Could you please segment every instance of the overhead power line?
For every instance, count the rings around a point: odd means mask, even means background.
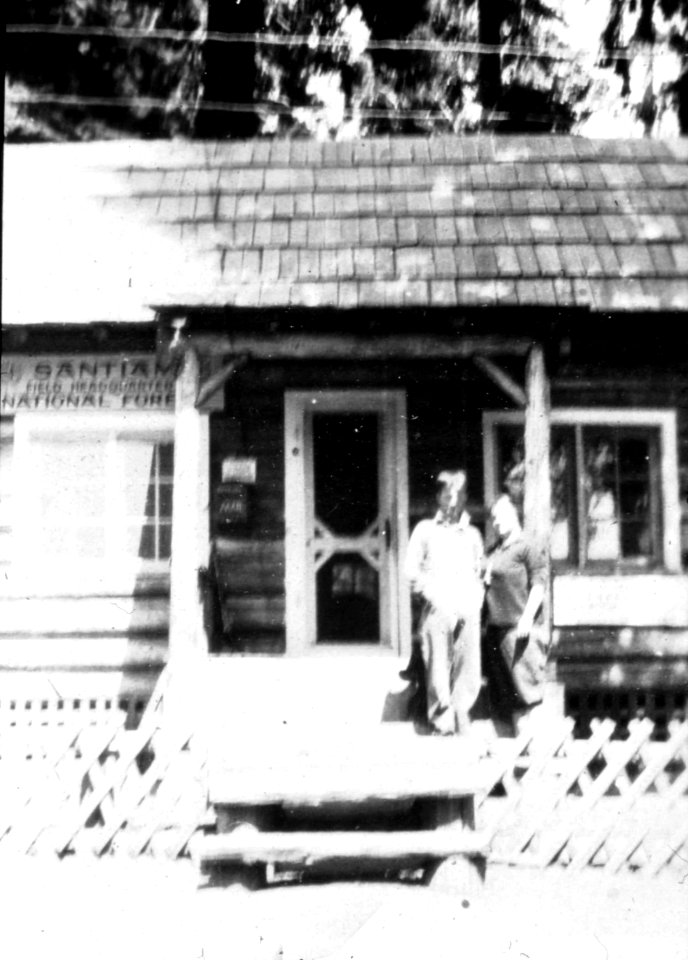
[[[9,90],[8,101],[14,104],[44,104],[71,107],[90,107],[155,109],[160,108],[169,112],[182,107],[190,107],[196,110],[210,112],[256,114],[263,117],[275,115],[294,118],[296,111],[318,113],[327,110],[321,105],[291,106],[274,102],[244,103],[220,102],[206,102],[189,99],[173,100],[163,98],[142,96],[128,97],[93,97],[77,95],[42,93],[24,93]],[[363,120],[414,120],[422,122],[433,121],[451,123],[452,117],[445,112],[431,109],[392,108],[388,109],[371,108],[347,109],[343,111],[346,119],[359,118]],[[513,119],[512,113],[485,110],[485,120],[496,121]],[[533,115],[518,118],[524,121],[553,123],[556,118],[552,115]]]
[[[151,30],[139,27],[76,26],[61,24],[8,24],[5,31],[10,34],[57,35],[91,38],[100,37],[104,38],[195,43],[255,44],[260,46],[307,47],[314,49],[332,49],[346,45],[346,38],[340,36],[321,36],[313,34],[245,33],[227,33],[201,30],[189,31],[166,28]],[[371,39],[366,45],[366,50],[472,54],[498,54],[568,62],[591,56],[606,60],[631,60],[635,54],[624,48],[601,49],[596,53],[586,50],[556,49],[515,44],[488,44],[466,41]],[[675,55],[675,51],[661,49],[650,52],[653,57]]]

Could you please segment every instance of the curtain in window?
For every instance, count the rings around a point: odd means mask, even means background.
[[[105,438],[75,438],[52,440],[43,438],[32,447],[31,455],[34,488],[37,492],[37,501],[34,506],[37,512],[35,529],[44,555],[52,557],[79,557],[89,559],[104,559],[107,551],[107,504],[105,480],[107,451]]]
[[[159,442],[156,438],[105,435],[99,436],[34,437],[31,446],[31,481],[35,499],[31,508],[35,513],[32,524],[34,547],[43,557],[117,562],[121,560],[155,561],[169,559],[171,550],[172,492],[172,444]]]
[[[0,564],[7,564],[11,561],[12,543],[12,535],[14,523],[14,506],[13,502],[14,488],[13,453],[14,440],[13,435],[13,420],[3,418],[0,422]]]

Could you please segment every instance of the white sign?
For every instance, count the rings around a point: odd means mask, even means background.
[[[554,622],[557,627],[594,626],[652,628],[684,628],[688,621],[688,577],[656,574],[611,575],[559,575],[554,578],[553,590]]]
[[[24,411],[115,410],[146,410],[157,411],[174,409],[175,386],[173,373],[160,368],[154,356],[149,354],[3,356],[0,379],[0,413],[9,415]]]
[[[256,476],[257,462],[255,458],[225,458],[222,462],[222,483],[235,482],[246,484],[254,484],[256,481]]]

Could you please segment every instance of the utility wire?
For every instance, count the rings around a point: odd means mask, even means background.
[[[191,107],[199,111],[253,114],[264,116],[278,115],[293,118],[296,111],[320,112],[327,109],[321,105],[290,106],[273,102],[252,103],[206,102],[188,99],[178,100],[144,96],[128,97],[92,97],[77,95],[17,93],[10,90],[8,98],[10,103],[21,104],[48,104],[66,106],[160,109],[170,112],[181,107]],[[451,122],[452,117],[445,112],[419,109],[389,109],[367,108],[355,109],[348,108],[343,111],[346,119],[358,117],[364,120],[406,120]],[[485,120],[495,121],[512,119],[513,115],[506,112],[486,111]],[[552,115],[527,115],[518,119],[534,122],[545,121],[552,123],[557,118]]]
[[[132,39],[197,43],[255,44],[260,46],[305,47],[312,49],[330,49],[346,46],[348,41],[344,36],[319,36],[314,34],[244,33],[227,33],[201,30],[189,31],[166,28],[151,30],[140,27],[74,26],[62,24],[6,24],[6,32],[10,34],[35,34]],[[527,46],[520,44],[486,44],[468,41],[414,40],[368,40],[365,49],[369,51],[379,50],[468,54],[499,54],[567,62],[590,56],[609,61],[631,60],[635,54],[621,48],[601,49],[596,53],[586,50],[553,50],[549,48]],[[652,57],[675,55],[675,51],[661,49],[652,51]]]

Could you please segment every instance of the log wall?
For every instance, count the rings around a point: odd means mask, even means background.
[[[0,599],[0,710],[13,703],[31,709],[45,702],[59,701],[85,703],[106,701],[122,705],[127,713],[133,705],[140,712],[168,658],[169,586],[165,581],[137,592],[103,597],[38,597],[4,596]]]
[[[271,364],[251,363],[231,380],[226,389],[224,413],[214,415],[211,424],[211,491],[213,496],[220,480],[223,457],[256,457],[258,479],[251,493],[249,522],[232,532],[214,525],[215,575],[218,582],[221,608],[214,617],[221,627],[214,648],[277,652],[284,650],[284,392],[288,389],[357,389],[372,388],[405,389],[407,393],[411,526],[434,509],[434,478],[442,468],[465,468],[469,475],[469,507],[477,525],[484,526],[481,409],[511,407],[511,402],[468,361],[411,363],[329,364],[325,363]]]

